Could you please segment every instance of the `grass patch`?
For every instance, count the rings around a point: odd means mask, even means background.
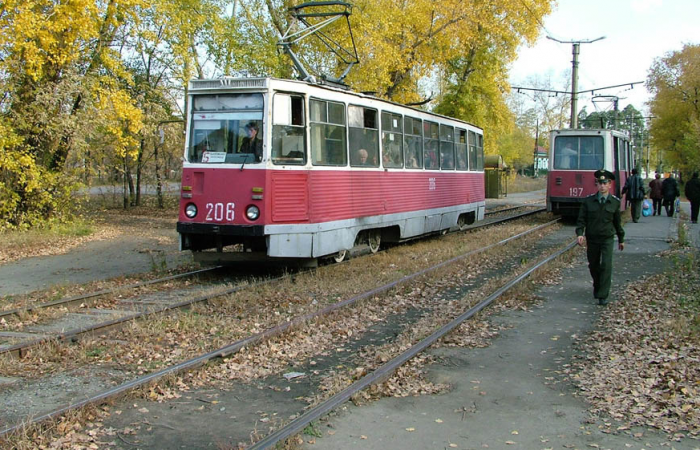
[[[43,245],[56,239],[67,238],[77,238],[87,236],[94,232],[95,227],[92,221],[83,217],[79,217],[69,223],[60,223],[51,225],[44,227],[35,228],[25,231],[7,231],[2,234],[5,247],[10,246],[21,247]]]
[[[546,189],[546,184],[547,176],[541,176],[537,178],[528,177],[516,174],[514,178],[508,178],[508,192],[513,193],[528,192]]]
[[[303,434],[306,435],[316,437],[322,437],[322,433],[321,432],[318,428],[316,423],[313,422],[308,425],[307,425],[303,431]]]

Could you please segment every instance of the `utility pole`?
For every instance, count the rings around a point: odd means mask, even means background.
[[[571,104],[571,113],[570,128],[574,129],[578,127],[577,104],[578,96],[578,56],[580,52],[580,44],[585,43],[592,43],[605,38],[605,36],[590,40],[564,41],[554,38],[548,35],[547,38],[560,43],[572,43],[572,53],[573,57],[572,64],[572,81]]]
[[[538,178],[538,150],[539,128],[539,118],[537,118],[536,121],[536,133],[534,146],[533,169],[533,174],[534,178]]]

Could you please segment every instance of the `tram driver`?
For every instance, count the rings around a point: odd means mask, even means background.
[[[560,158],[560,161],[557,168],[564,169],[576,169],[577,151],[573,147],[571,143],[567,142],[564,148],[562,148],[559,154]]]
[[[251,153],[255,155],[255,161],[259,163],[262,159],[262,139],[258,137],[259,128],[256,122],[249,122],[244,128],[246,135],[241,142],[240,153]]]

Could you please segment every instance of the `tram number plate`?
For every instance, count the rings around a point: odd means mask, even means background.
[[[569,195],[573,197],[579,197],[583,195],[583,188],[581,187],[571,187],[573,188],[569,188],[570,193]]]
[[[432,191],[436,190],[436,178],[434,178],[432,177],[428,179],[429,184],[428,188],[431,192]]]
[[[206,206],[207,213],[206,217],[206,221],[213,221],[220,222],[224,220],[229,221],[233,221],[235,216],[234,209],[234,203],[207,203]]]

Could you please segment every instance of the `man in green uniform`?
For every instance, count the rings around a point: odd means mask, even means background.
[[[598,170],[594,174],[598,192],[585,198],[580,206],[576,229],[577,240],[579,245],[587,244],[587,257],[594,287],[594,296],[602,306],[607,304],[611,286],[612,268],[612,258],[614,237],[617,233],[619,250],[624,250],[624,230],[621,225],[620,200],[609,192],[611,181],[615,179],[614,175],[606,170]]]

